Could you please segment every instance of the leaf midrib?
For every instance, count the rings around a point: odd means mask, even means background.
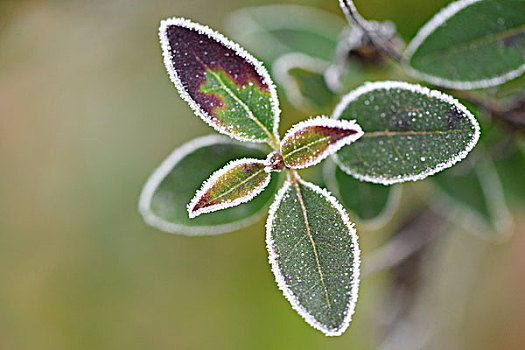
[[[266,134],[270,142],[274,137],[264,125],[260,120],[258,120],[248,106],[227,86],[219,75],[209,68],[207,66],[207,71],[215,77],[219,82],[224,90],[245,110],[251,120],[255,122]]]
[[[225,196],[229,194],[237,189],[241,186],[249,181],[253,178],[257,176],[262,172],[264,171],[264,166],[263,168],[259,170],[253,174],[249,176],[245,179],[232,187],[227,191],[222,193],[219,195],[213,198],[210,198],[210,202],[212,201],[216,201]]]
[[[285,155],[283,155],[283,160],[285,160],[290,157],[294,154],[312,146],[323,141],[328,140],[331,138],[329,137],[322,137],[318,139],[308,143],[300,147]]]
[[[477,48],[483,45],[489,44],[498,40],[499,39],[504,39],[520,32],[525,32],[525,25],[520,25],[520,26],[504,32],[497,33],[482,37],[477,38],[469,42],[454,46],[448,46],[444,48],[437,49],[433,52],[428,53],[422,56],[419,60],[424,62],[427,61],[434,61],[440,57],[468,50],[473,48]]]
[[[277,139],[255,116],[248,106],[236,95],[227,87],[219,75],[212,70],[206,63],[201,60],[199,56],[195,52],[195,51],[190,48],[187,49],[192,52],[197,61],[204,67],[206,71],[212,74],[216,78],[227,93],[238,103],[242,106],[248,114],[249,118],[253,121],[265,132],[268,137],[268,142],[277,149]]]
[[[312,246],[318,271],[320,278],[321,283],[323,287],[325,294],[325,299],[330,312],[331,317],[335,322],[335,319],[329,297],[329,294],[325,283],[324,278],[317,251],[316,244],[312,236],[310,228],[307,214],[306,209],[296,175],[291,171],[291,180],[294,187],[297,193],[297,195],[301,208],[303,216],[306,226],[308,236]]]
[[[365,132],[362,137],[380,137],[385,136],[389,137],[396,136],[410,136],[414,135],[417,136],[441,134],[458,133],[464,132],[468,132],[468,130],[462,129],[453,129],[455,130],[438,131],[440,130],[432,131],[388,131],[390,130],[383,131],[369,132]]]

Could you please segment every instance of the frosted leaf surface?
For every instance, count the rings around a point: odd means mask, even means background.
[[[475,89],[499,85],[522,74],[525,70],[525,0],[460,0],[452,3],[442,10],[423,27],[409,45],[406,52],[415,76],[437,85],[457,89]]]
[[[286,134],[281,143],[281,152],[285,165],[289,168],[295,169],[306,168],[317,164],[330,155],[336,152],[342,147],[355,141],[363,135],[361,128],[354,121],[340,120],[335,120],[324,117],[317,117],[312,119],[301,122],[293,126]]]
[[[466,157],[478,141],[480,132],[479,125],[471,113],[455,99],[438,91],[402,82],[377,82],[366,84],[346,95],[335,109],[332,117],[336,119],[355,119],[364,131],[364,135],[356,142],[341,149],[335,156],[336,162],[345,172],[361,180],[378,183],[387,184],[419,180],[449,167]]]
[[[280,112],[275,88],[271,79],[262,64],[238,45],[208,27],[180,18],[171,18],[161,22],[159,33],[166,67],[172,80],[181,96],[204,121],[220,132],[242,141],[266,142],[272,144],[278,137],[277,132]]]
[[[235,206],[249,201],[263,191],[265,187],[269,184],[271,177],[270,173],[265,170],[267,163],[263,160],[244,158],[233,161],[210,176],[202,186],[188,205],[188,211],[190,218]]]
[[[250,224],[265,214],[267,208],[276,192],[279,181],[277,173],[272,174],[272,180],[265,191],[249,202],[235,207],[204,215],[192,219],[188,218],[187,205],[205,180],[215,171],[233,160],[244,157],[257,158],[265,157],[266,152],[255,146],[234,141],[224,136],[212,135],[199,138],[189,142],[176,149],[153,173],[145,185],[142,191],[139,204],[139,210],[148,224],[165,232],[192,235],[210,235],[233,231]]]
[[[296,184],[289,180],[279,192],[271,207],[267,225],[267,246],[269,253],[269,260],[278,285],[295,310],[312,326],[330,336],[340,335],[345,331],[351,320],[358,294],[360,254],[356,232],[345,210],[329,193],[310,183],[300,180]]]

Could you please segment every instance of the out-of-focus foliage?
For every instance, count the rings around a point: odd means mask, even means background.
[[[470,1],[456,1],[435,15],[419,32],[407,49],[410,65],[423,79],[439,86],[461,89],[471,89],[482,88],[499,85],[521,75],[525,70],[525,57],[523,53],[525,46],[525,2],[521,0],[494,0]]]

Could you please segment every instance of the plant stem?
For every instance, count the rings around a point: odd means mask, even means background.
[[[360,15],[355,6],[352,0],[340,0],[340,5],[347,20],[349,24],[358,26],[368,38],[374,47],[375,46],[381,52],[395,61],[399,63],[403,63],[404,59],[403,57],[394,47],[389,41],[377,34],[377,32],[371,29],[369,23]]]
[[[272,134],[270,140],[269,144],[274,151],[276,152],[280,152],[280,146],[279,142],[276,137]]]

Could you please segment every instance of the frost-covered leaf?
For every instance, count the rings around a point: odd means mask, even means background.
[[[232,12],[226,22],[227,32],[237,40],[266,62],[271,62],[284,54],[292,52],[298,52],[329,61],[333,58],[338,37],[345,25],[344,19],[325,11],[310,7],[295,5],[269,5],[271,6],[251,7]]]
[[[271,177],[270,172],[265,171],[266,165],[264,160],[249,158],[242,158],[231,162],[211,175],[203,184],[200,190],[198,190],[188,206],[189,217],[193,218],[205,213],[209,213],[236,206],[249,201],[262,192],[269,183]]]
[[[329,191],[341,200],[346,209],[349,210],[353,218],[362,220],[368,229],[378,229],[384,226],[391,218],[399,204],[401,196],[401,185],[391,186],[384,186],[367,182],[360,181],[346,174],[332,161],[328,161],[324,164],[323,171],[323,177]]]
[[[466,157],[478,141],[480,132],[478,123],[471,113],[455,99],[438,91],[402,82],[377,82],[366,84],[346,95],[335,109],[333,115],[334,119],[355,119],[364,131],[364,135],[356,142],[343,148],[336,154],[335,158],[341,168],[347,173],[361,180],[378,183],[388,184],[419,180],[449,167]]]
[[[172,80],[182,97],[203,120],[220,132],[242,141],[266,142],[275,145],[278,138],[277,133],[280,112],[275,88],[271,79],[262,64],[238,45],[208,27],[180,18],[171,18],[161,22],[159,33],[166,67]]]
[[[467,89],[484,88],[501,84],[522,74],[525,70],[525,0],[461,0],[452,3],[442,10],[422,28],[407,48],[409,64],[413,69],[416,76],[436,85],[457,89]]]
[[[275,61],[272,68],[274,76],[278,84],[284,88],[287,97],[291,104],[298,109],[311,113],[322,113],[332,109],[335,100],[336,94],[330,90],[325,81],[324,74],[325,70],[329,67],[329,63],[320,59],[312,58],[306,55],[298,53],[291,53],[281,57]]]
[[[465,162],[459,165],[433,177],[433,182],[446,197],[472,215],[473,220],[468,220],[468,227],[476,233],[491,239],[500,239],[506,237],[510,232],[512,225],[512,219],[506,206],[502,189],[502,185],[493,163],[489,157],[481,151],[478,151],[479,160],[474,164],[470,162]],[[445,207],[454,215],[458,214],[456,208],[445,203]],[[435,196],[430,200],[435,201]]]
[[[338,151],[342,147],[355,141],[361,137],[363,133],[360,127],[355,121],[341,120],[335,120],[324,117],[317,117],[296,124],[289,129],[283,139],[280,147],[284,162],[288,168],[297,169],[306,168],[317,164],[330,155]]]
[[[272,180],[265,191],[251,201],[239,206],[200,216],[192,219],[188,218],[187,205],[205,180],[215,171],[233,160],[244,157],[262,158],[267,153],[257,147],[233,141],[227,137],[211,135],[199,138],[189,142],[176,149],[160,166],[151,176],[144,187],[140,198],[139,209],[147,223],[165,232],[193,235],[205,235],[216,234],[233,231],[250,224],[262,216],[276,191],[279,182],[277,174],[272,175]]]
[[[271,207],[266,227],[267,233],[266,239],[270,262],[279,287],[294,309],[313,327],[330,336],[341,335],[348,326],[355,308],[358,293],[360,252],[354,226],[350,221],[344,208],[326,191],[312,184],[296,178],[295,173],[281,189]]]

